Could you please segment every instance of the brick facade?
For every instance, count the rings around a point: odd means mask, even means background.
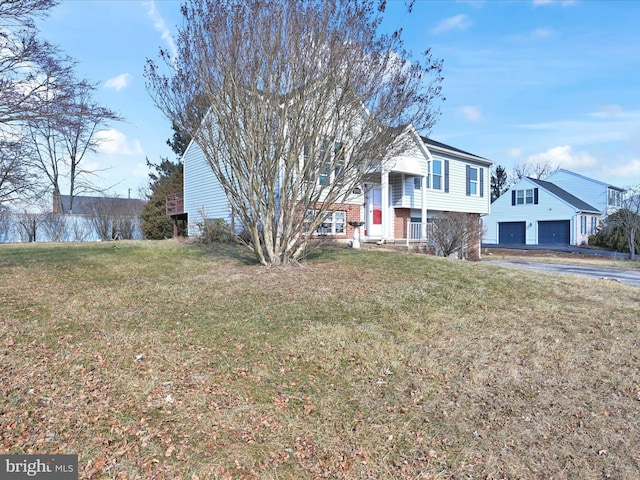
[[[335,203],[330,207],[329,211],[345,211],[346,215],[345,233],[343,234],[330,235],[329,237],[333,239],[339,240],[352,239],[353,237],[354,228],[348,223],[352,221],[364,221],[361,217],[361,204],[347,204]]]
[[[411,218],[411,210],[408,208],[394,208],[394,226],[393,237],[399,239],[404,239],[408,238],[409,234],[407,227],[407,223]]]

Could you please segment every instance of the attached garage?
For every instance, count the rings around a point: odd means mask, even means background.
[[[499,222],[499,244],[525,244],[526,222]]]
[[[562,220],[560,221],[538,221],[538,244],[570,245],[570,220]]]

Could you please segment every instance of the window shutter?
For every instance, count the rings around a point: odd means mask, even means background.
[[[538,204],[539,202],[538,198],[539,198],[538,192],[538,188],[534,188],[534,204]]]
[[[469,196],[470,196],[470,171],[471,167],[468,165],[466,165],[466,195]]]
[[[484,197],[484,170],[485,169],[481,168],[479,170],[480,180],[479,178],[480,188],[480,197]]]
[[[512,190],[512,206],[515,206],[516,204],[516,191],[514,190]]]
[[[444,187],[445,193],[449,193],[449,161],[445,159],[444,166]]]

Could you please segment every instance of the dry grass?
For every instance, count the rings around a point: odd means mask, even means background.
[[[482,248],[482,259],[487,260],[533,261],[535,262],[554,263],[597,266],[606,268],[631,269],[635,270],[640,269],[640,261],[628,261],[628,254],[617,253],[616,256],[612,256],[584,253],[580,252],[574,253],[546,250],[525,250],[493,248]]]
[[[640,302],[637,288],[605,281],[560,277],[405,253],[329,249],[313,257],[305,267],[271,270],[254,265],[244,252],[231,247],[208,248],[170,242],[122,244],[6,246],[0,248],[0,348],[1,362],[0,453],[77,453],[80,457],[80,478],[172,479],[251,478],[274,479],[328,478],[367,479],[640,478]]]

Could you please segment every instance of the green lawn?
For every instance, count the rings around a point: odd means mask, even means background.
[[[0,246],[0,453],[78,453],[81,479],[210,479],[214,478],[309,479],[317,478],[388,479],[640,478],[640,289],[613,282],[569,276],[558,276],[400,252],[330,249],[318,252],[301,268],[269,269],[255,265],[250,254],[234,246],[205,246],[170,241]]]

